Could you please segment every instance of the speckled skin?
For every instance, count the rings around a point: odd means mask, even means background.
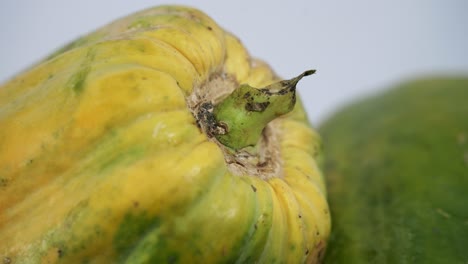
[[[280,153],[281,173],[267,179],[252,175],[233,175],[226,164],[223,153],[215,142],[200,130],[189,103],[195,90],[202,91],[212,76],[224,76],[232,81],[262,87],[278,79],[266,64],[251,58],[237,39],[224,31],[202,12],[186,7],[163,6],[146,10],[114,22],[72,43],[0,87],[0,260],[14,263],[315,263],[322,257],[330,229],[330,221],[324,183],[316,162],[319,146],[319,137],[309,125],[300,102],[291,113],[275,121],[279,131],[277,142]]]

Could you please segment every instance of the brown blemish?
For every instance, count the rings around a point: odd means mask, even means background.
[[[270,103],[271,102],[265,101],[267,102],[250,102],[246,103],[245,108],[247,111],[252,112],[262,112],[267,108]]]
[[[63,255],[63,250],[59,248],[57,251],[58,258],[61,258]]]
[[[255,192],[257,191],[257,188],[253,185],[251,185],[252,190]]]
[[[312,251],[309,251],[309,249],[306,250],[307,260],[306,262],[309,263],[322,263],[322,259],[323,260],[326,247],[326,243],[322,240],[317,243]]]
[[[318,251],[317,258],[317,259],[321,262],[324,256],[325,249],[323,248],[322,248]]]
[[[196,114],[198,126],[201,128],[204,127],[206,132],[209,137],[213,137],[214,134],[217,128],[217,122],[212,112],[213,110],[213,104],[210,102],[205,102],[200,105],[197,110],[198,110],[197,114]]]

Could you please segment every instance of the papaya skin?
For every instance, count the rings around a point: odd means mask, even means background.
[[[317,263],[322,259],[330,229],[330,219],[323,178],[317,164],[320,142],[318,134],[311,128],[299,99],[291,112],[267,124],[268,131],[276,130],[274,143],[280,169],[271,171],[271,177],[263,178],[261,173],[233,172],[226,161],[226,156],[216,139],[203,132],[197,119],[197,103],[213,99],[206,94],[229,94],[242,83],[255,87],[265,87],[280,80],[267,64],[250,56],[237,38],[222,29],[204,13],[191,8],[179,6],[163,6],[142,11],[116,21],[68,45],[0,87],[0,259],[13,263],[229,263]]]
[[[466,248],[468,235],[468,208],[466,204],[466,192],[468,188],[468,103],[468,77],[452,77],[427,78],[406,82],[384,93],[363,100],[346,107],[334,115],[319,128],[324,140],[325,166],[331,211],[334,226],[325,260],[330,263],[466,263],[468,259]]]

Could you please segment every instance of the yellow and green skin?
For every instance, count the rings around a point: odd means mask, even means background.
[[[218,76],[236,84],[247,84],[252,87],[265,87],[280,80],[266,64],[251,58],[237,39],[223,30],[205,14],[194,9],[178,6],[164,6],[146,10],[117,21],[78,40],[0,87],[0,259],[5,263],[315,263],[322,258],[330,230],[330,220],[323,179],[317,163],[320,144],[318,135],[309,125],[299,100],[290,113],[275,118],[274,124],[278,131],[277,140],[281,169],[270,177],[234,173],[227,164],[221,138],[229,133],[211,135],[203,130],[190,101],[209,87],[210,80]],[[227,122],[222,109],[217,102],[212,112],[219,127]],[[235,153],[246,147],[235,144],[225,147]],[[247,149],[258,149],[249,140]]]

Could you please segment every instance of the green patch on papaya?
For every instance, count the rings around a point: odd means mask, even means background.
[[[239,263],[244,263],[257,262],[263,252],[265,245],[267,242],[268,237],[272,222],[272,219],[267,217],[266,214],[262,214],[254,223],[250,228],[248,232],[245,233],[243,237],[239,239],[234,248],[230,250],[230,254],[227,254],[226,258],[224,259],[225,263],[236,263],[236,261]]]
[[[113,240],[114,247],[116,251],[124,257],[136,246],[138,242],[145,234],[148,230],[152,230],[158,228],[161,223],[160,217],[154,216],[149,216],[145,213],[136,214],[132,213],[127,213],[124,217],[117,231]]]
[[[85,86],[85,83],[89,73],[90,73],[92,63],[95,55],[95,51],[94,48],[89,48],[86,57],[75,73],[71,75],[71,76],[67,83],[67,87],[68,87],[78,94],[82,92]]]
[[[168,237],[173,235],[168,233],[167,227],[167,223],[162,221],[159,217],[155,216],[151,217],[144,213],[138,214],[133,214],[129,213],[124,218],[114,238],[114,248],[120,255],[119,263],[143,264],[146,263],[180,263],[180,252],[177,251],[177,246],[169,242]]]
[[[75,93],[80,94],[83,90],[86,84],[86,80],[91,70],[91,65],[93,62],[95,55],[96,51],[95,47],[89,47],[86,56],[76,72],[73,74],[71,76],[67,83],[67,87],[68,87],[74,91]]]
[[[81,93],[83,89],[85,82],[90,70],[89,67],[90,66],[84,66],[78,71],[74,74],[72,76],[69,81],[69,87],[74,91],[77,93]]]

